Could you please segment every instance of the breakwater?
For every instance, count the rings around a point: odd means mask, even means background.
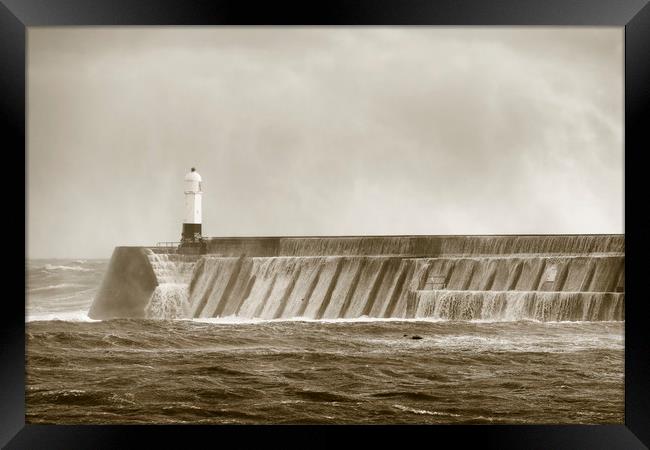
[[[118,247],[114,252],[107,274],[89,313],[92,318],[135,317],[165,318],[234,316],[247,319],[287,319],[291,318],[328,319],[368,317],[385,318],[431,318],[445,320],[624,320],[624,235],[507,235],[502,236],[434,236],[215,238],[208,241],[207,255],[188,255],[164,248]]]

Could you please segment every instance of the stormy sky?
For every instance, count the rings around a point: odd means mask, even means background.
[[[186,28],[28,28],[27,252],[30,258],[108,258],[116,245],[145,245],[180,239],[183,210],[183,176],[194,165],[203,178],[203,231],[209,236],[452,234],[623,233],[623,28],[466,28],[450,27],[342,28],[334,27]]]

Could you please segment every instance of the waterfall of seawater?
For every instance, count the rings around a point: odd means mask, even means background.
[[[186,284],[181,284],[166,283],[157,286],[152,294],[151,298],[145,310],[147,318],[158,319],[172,319],[185,318],[189,317],[188,289]]]
[[[418,291],[413,298],[416,318],[430,318],[446,320],[483,320],[506,321],[527,320],[550,321],[621,321],[624,316],[624,293],[567,292],[469,291],[441,291]]]
[[[584,320],[623,320],[623,299],[624,257],[616,253],[583,255],[477,255],[431,258],[408,258],[381,256],[202,257],[196,265],[189,289],[189,316],[194,317],[227,317],[270,319],[291,318],[326,319],[369,317],[384,318],[434,318],[450,320],[516,320],[529,319],[545,321]],[[593,245],[592,240],[578,240],[571,245]],[[550,240],[546,248],[555,250],[556,241]]]
[[[148,250],[147,255],[158,282],[145,309],[146,317],[154,319],[174,319],[191,317],[189,299],[189,285],[195,263],[191,257],[175,254],[158,254]]]

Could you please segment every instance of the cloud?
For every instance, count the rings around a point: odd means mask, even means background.
[[[182,213],[182,176],[194,164],[205,179],[204,230],[209,235],[450,234],[477,233],[619,233],[623,231],[622,36],[621,29],[557,28],[261,28],[41,28],[29,30],[28,79],[28,244],[30,256],[108,256],[114,245],[151,243],[178,238]]]

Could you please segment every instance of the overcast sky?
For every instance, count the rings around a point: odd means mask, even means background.
[[[29,257],[108,258],[116,245],[147,245],[180,238],[183,209],[183,176],[194,165],[203,178],[203,232],[208,236],[299,235],[623,233],[623,28],[441,28],[437,27],[367,28],[203,28],[28,28],[28,96],[27,245]]]

